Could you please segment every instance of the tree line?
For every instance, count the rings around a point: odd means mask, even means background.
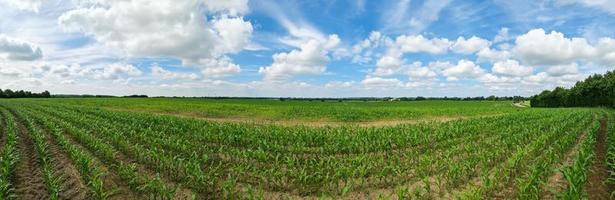
[[[530,98],[532,108],[533,107],[596,107],[600,106],[611,107],[615,107],[615,71],[610,71],[603,75],[599,74],[592,75],[583,81],[577,82],[572,88],[568,89],[557,87],[552,91],[546,90]]]
[[[47,91],[46,91],[39,93],[34,93],[29,91],[19,90],[14,91],[9,89],[4,90],[0,89],[0,98],[47,98],[51,97],[51,94]]]

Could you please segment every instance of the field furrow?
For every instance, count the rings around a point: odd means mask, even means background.
[[[39,162],[38,156],[35,149],[34,144],[29,132],[23,123],[24,122],[17,121],[17,128],[19,135],[19,139],[18,150],[20,154],[20,161],[17,163],[15,173],[15,191],[17,196],[24,199],[49,199],[49,193],[45,185],[44,174],[42,167]]]
[[[381,127],[342,126],[320,127],[298,126],[279,126],[268,124],[226,123],[154,114],[112,111],[82,106],[29,101],[0,102],[5,111],[7,123],[13,117],[20,134],[20,148],[32,152],[34,157],[28,159],[38,165],[31,170],[38,170],[39,186],[51,198],[54,194],[63,199],[237,199],[249,198],[282,199],[317,199],[321,198],[364,199],[390,198],[395,199],[534,199],[568,197],[586,192],[571,190],[572,180],[586,181],[591,178],[577,175],[589,166],[585,160],[593,159],[594,145],[608,138],[600,135],[608,124],[600,116],[607,111],[586,109],[527,109],[493,116],[477,117],[441,122],[432,122]],[[20,190],[17,196],[24,196]]]
[[[594,153],[593,160],[591,168],[589,172],[588,181],[584,189],[587,194],[589,199],[609,199],[611,196],[611,192],[612,192],[607,184],[607,178],[610,173],[607,164],[607,147],[608,124],[609,120],[606,114],[600,121],[600,128],[598,129],[596,141],[595,145],[593,149]]]

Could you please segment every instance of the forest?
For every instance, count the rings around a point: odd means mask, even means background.
[[[51,96],[50,92],[46,91],[39,93],[34,93],[30,91],[18,90],[14,91],[9,89],[4,90],[0,89],[0,98],[47,98],[51,97]]]
[[[615,71],[610,71],[603,75],[597,74],[590,76],[583,81],[577,82],[572,88],[568,89],[560,87],[555,88],[554,91],[546,90],[530,98],[532,107],[611,107],[615,107]]]

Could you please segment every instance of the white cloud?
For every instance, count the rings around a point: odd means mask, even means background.
[[[494,37],[493,42],[496,43],[507,41],[511,39],[511,37],[509,35],[509,29],[506,27],[504,27],[499,30],[497,35]]]
[[[601,38],[596,46],[598,54],[596,59],[597,59],[599,63],[607,65],[615,65],[615,39],[609,38]]]
[[[608,65],[615,65],[615,39],[606,37],[599,39],[597,43],[591,44],[584,38],[572,37],[574,38],[566,38],[562,33],[554,31],[547,33],[542,29],[533,29],[527,33],[518,37],[513,51],[516,57],[525,63],[531,65],[562,65],[577,62],[587,62]]]
[[[246,14],[249,10],[248,4],[248,0],[222,0],[224,1],[218,0],[204,0],[204,4],[210,12],[222,12],[234,16]]]
[[[90,73],[93,73],[95,78],[97,79],[110,80],[116,80],[124,76],[132,77],[139,76],[143,74],[143,72],[134,66],[127,64],[115,63],[113,64],[107,65],[102,68],[95,69]]]
[[[495,62],[501,61],[508,60],[511,56],[510,52],[503,50],[496,50],[488,48],[485,48],[481,50],[476,54],[478,58],[477,58],[479,62],[483,62],[486,61],[494,63]]]
[[[355,82],[353,81],[332,81],[325,84],[325,88],[338,88],[336,89],[343,88],[350,88],[354,86],[355,84]]]
[[[501,61],[497,62],[493,65],[492,72],[499,75],[515,77],[526,76],[531,75],[533,72],[533,68],[531,67],[521,65],[518,61],[514,60],[507,60],[505,61]]]
[[[414,35],[406,36],[408,35],[403,35],[396,38],[395,43],[395,48],[398,48],[401,52],[406,53],[417,53],[422,52],[434,54],[441,54],[446,53],[448,49],[452,43],[447,39],[438,38],[428,39],[420,35]]]
[[[376,64],[376,68],[374,72],[373,71],[373,75],[380,76],[390,76],[395,74],[399,72],[403,63],[403,62],[400,57],[402,56],[398,55],[386,55],[379,59]]]
[[[269,66],[260,68],[259,73],[263,74],[265,80],[272,81],[280,81],[285,80],[295,75],[303,75],[308,74],[315,75],[324,73],[326,70],[326,66],[330,60],[328,56],[329,51],[340,43],[339,37],[336,35],[330,35],[327,40],[322,40],[312,39],[301,45],[299,49],[293,50],[287,53],[278,53],[273,55],[273,63]]]
[[[8,4],[21,10],[26,10],[38,13],[40,8],[42,4],[42,0],[0,0],[0,2],[4,2]]]
[[[423,67],[414,65],[417,67],[413,67],[409,68],[408,73],[407,71],[408,76],[414,79],[423,79],[434,78],[437,76],[436,72],[435,72],[428,67]]]
[[[368,76],[363,80],[362,79],[361,84],[365,87],[369,89],[374,89],[372,88],[380,89],[394,87],[398,87],[403,86],[403,82],[397,79],[393,78],[388,78],[374,77]]]
[[[358,43],[352,46],[352,63],[359,63],[363,64],[368,63],[372,61],[374,56],[378,54],[374,51],[381,47],[386,45],[388,43],[393,43],[389,37],[384,36],[379,32],[371,32],[369,37]]]
[[[31,61],[41,59],[43,56],[41,48],[31,43],[14,38],[9,37],[4,35],[0,35],[0,60],[17,61]]]
[[[161,78],[167,80],[177,79],[184,80],[198,80],[199,78],[196,74],[192,73],[179,73],[170,71],[165,69],[161,67],[157,64],[153,64],[151,68],[151,72],[152,76]]]
[[[595,54],[595,50],[584,38],[567,38],[561,33],[553,31],[547,34],[543,29],[533,29],[527,33],[516,38],[516,45],[513,50],[518,58],[522,60],[525,63],[533,65],[555,65],[559,64],[570,63],[576,60],[591,58]]]
[[[92,6],[79,8],[66,12],[59,17],[59,23],[65,30],[81,32],[92,37],[106,46],[121,50],[133,56],[147,56],[172,57],[181,59],[184,64],[193,65],[202,65],[201,61],[209,61],[213,59],[221,59],[227,54],[239,52],[246,47],[253,30],[251,23],[246,21],[240,16],[235,16],[247,12],[247,1],[243,0],[225,1],[204,1],[192,0],[182,1],[162,0],[158,1],[138,0],[127,0],[125,1],[104,1]]]
[[[223,57],[224,58],[214,59],[206,59],[200,60],[200,63],[202,63],[203,67],[201,70],[202,74],[209,77],[221,77],[233,74],[236,74],[241,72],[241,68],[237,65],[231,62],[231,60],[227,58]]]
[[[457,65],[451,67],[444,70],[443,71],[443,75],[447,77],[447,79],[453,81],[461,79],[468,79],[477,78],[484,74],[484,70],[473,62],[465,59],[463,60],[458,61]]]
[[[457,53],[470,54],[474,53],[482,49],[487,48],[491,45],[491,41],[486,40],[479,37],[473,36],[472,37],[466,40],[463,36],[458,38],[453,46],[451,46],[451,49]]]
[[[560,77],[566,75],[574,75],[579,73],[578,68],[576,63],[574,63],[570,64],[558,65],[548,67],[545,71],[551,76],[556,77]]]

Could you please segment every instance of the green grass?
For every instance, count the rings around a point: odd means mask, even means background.
[[[141,99],[137,98],[78,98],[68,99],[33,99],[28,101],[46,102],[65,105],[103,108],[110,110],[130,111],[191,116],[192,117],[245,119],[255,121],[313,121],[336,122],[355,122],[393,120],[409,120],[444,117],[467,117],[508,113],[522,109],[512,106],[512,102],[506,101],[424,101],[408,102],[367,102],[355,101],[351,102],[289,101],[267,100],[216,100],[194,99],[158,98]]]

